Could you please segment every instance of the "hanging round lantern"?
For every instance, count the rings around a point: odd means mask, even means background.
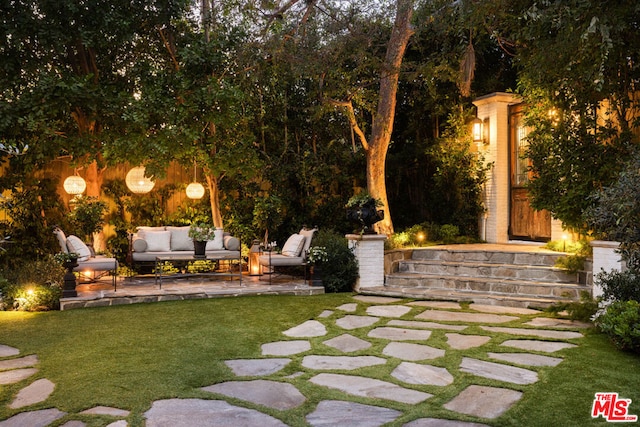
[[[78,175],[74,175],[66,178],[63,184],[64,190],[70,195],[77,195],[81,194],[85,191],[86,187],[86,183],[84,179]]]
[[[205,189],[203,185],[197,182],[191,182],[186,188],[186,194],[188,198],[193,199],[200,199],[204,196],[205,192]]]
[[[148,177],[145,176],[145,167],[143,166],[133,167],[127,174],[125,178],[126,184],[130,191],[137,194],[144,194],[149,192],[154,188],[155,182]]]

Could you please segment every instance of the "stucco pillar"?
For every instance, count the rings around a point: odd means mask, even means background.
[[[496,92],[476,99],[472,102],[477,108],[477,117],[489,126],[488,140],[478,145],[478,152],[484,156],[485,163],[494,165],[488,173],[488,179],[485,185],[484,199],[486,211],[484,216],[480,221],[480,237],[490,243],[507,243],[509,239],[508,231],[509,223],[509,200],[510,182],[509,175],[510,171],[509,158],[509,106],[522,101],[515,94]]]
[[[370,235],[364,234],[349,234],[345,236],[348,240],[349,249],[352,249],[358,262],[359,270],[359,277],[356,282],[354,291],[358,291],[365,288],[384,286],[384,243],[387,238],[385,234],[374,234]]]
[[[621,243],[608,241],[595,240],[590,242],[593,250],[593,267],[592,271],[593,277],[593,287],[592,294],[594,298],[601,296],[603,292],[601,287],[596,284],[596,276],[602,272],[622,271],[624,267],[620,254],[616,252]]]

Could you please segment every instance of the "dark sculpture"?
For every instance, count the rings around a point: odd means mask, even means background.
[[[384,218],[384,210],[377,210],[377,204],[375,199],[371,198],[360,205],[347,208],[347,213],[346,215],[347,219],[360,225],[362,228],[356,232],[363,234],[376,234],[372,227],[376,223]]]

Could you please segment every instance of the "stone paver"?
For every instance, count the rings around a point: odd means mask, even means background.
[[[444,309],[449,309],[460,310],[461,308],[460,304],[456,302],[442,301],[415,301],[407,304],[407,305],[425,307]]]
[[[535,318],[530,321],[524,324],[536,327],[549,327],[573,329],[574,328],[580,328],[580,329],[593,327],[593,324],[589,323],[565,319],[560,319],[540,317],[539,318]]]
[[[537,366],[556,366],[564,360],[560,358],[527,353],[496,353],[490,352],[486,354],[491,358],[494,359],[522,365]]]
[[[341,304],[343,305],[337,307],[337,309],[342,311],[349,312],[355,312],[357,309],[357,303],[348,303],[344,304]]]
[[[368,336],[374,338],[378,338],[397,341],[422,340],[426,340],[431,336],[431,331],[399,328],[391,327],[381,327],[371,330],[368,334]]]
[[[325,310],[319,314],[318,317],[321,318],[326,318],[331,316],[334,312],[335,311],[329,310]]]
[[[0,371],[29,367],[31,367],[38,363],[38,359],[37,355],[31,355],[20,358],[4,360],[0,360]]]
[[[498,306],[482,304],[473,303],[468,307],[473,310],[487,313],[504,314],[517,314],[522,315],[539,314],[541,311],[537,310],[527,308],[517,307]]]
[[[504,323],[519,319],[518,317],[512,316],[493,314],[478,313],[456,312],[437,310],[426,310],[426,311],[416,316],[416,319],[421,319],[437,321],[466,322],[464,323]]]
[[[339,350],[343,352],[353,352],[366,349],[373,345],[369,342],[353,336],[349,334],[344,334],[325,341],[324,340],[323,344]]]
[[[20,354],[19,350],[13,347],[6,345],[4,345],[0,344],[0,357],[4,358],[7,357],[15,356],[19,354]]]
[[[291,362],[291,359],[285,358],[273,358],[271,359],[248,359],[228,360],[224,362],[233,372],[237,376],[259,376],[270,375],[283,369],[287,364]]]
[[[0,385],[14,384],[27,378],[35,374],[38,370],[35,368],[26,368],[20,369],[0,372]]]
[[[403,362],[397,366],[391,374],[395,378],[408,384],[425,385],[446,386],[452,384],[454,380],[453,376],[444,368],[408,362]]]
[[[355,300],[367,303],[379,303],[377,304],[393,303],[402,301],[401,298],[390,297],[370,296],[362,295],[358,295],[353,297]]]
[[[65,416],[66,413],[54,408],[35,411],[23,412],[13,416],[4,421],[0,421],[0,427],[44,427]]]
[[[323,324],[316,320],[309,320],[300,325],[294,327],[287,330],[282,333],[285,335],[291,337],[295,337],[299,338],[304,337],[317,337],[326,335],[327,333],[326,327]]]
[[[344,329],[351,330],[370,326],[381,320],[377,317],[365,316],[351,315],[347,315],[337,320],[336,319],[336,324],[340,327]]]
[[[412,343],[396,342],[391,342],[383,349],[382,353],[387,356],[395,357],[403,360],[414,361],[433,359],[445,356],[445,350],[440,349],[425,345]]]
[[[127,417],[130,413],[130,411],[112,407],[104,406],[98,406],[91,408],[81,412],[81,414],[96,415],[106,415],[116,417]]]
[[[35,381],[18,392],[17,396],[15,398],[9,405],[10,408],[16,409],[42,402],[48,398],[55,388],[55,384],[46,379],[40,379]]]
[[[62,425],[61,427],[86,427],[86,425],[84,422],[77,420],[71,420]]]
[[[547,352],[555,352],[564,349],[576,347],[576,345],[567,343],[559,342],[544,341],[534,340],[507,340],[500,345],[504,346],[516,348],[524,350]]]
[[[311,349],[311,345],[308,341],[296,340],[294,341],[282,341],[269,343],[261,345],[262,355],[283,356],[298,354],[307,351]]]
[[[107,425],[106,427],[128,427],[128,425],[127,421],[123,420],[118,420]]]
[[[329,427],[338,426],[361,427],[377,427],[393,421],[403,414],[399,411],[387,408],[344,401],[321,401],[313,412],[307,415],[306,419],[309,424],[314,427]]]
[[[223,401],[215,400],[189,399],[167,399],[153,402],[152,407],[144,415],[146,419],[146,427],[217,427],[222,426],[245,427],[287,427],[283,422],[275,418],[255,410],[238,407]]]
[[[367,314],[372,316],[387,317],[400,317],[406,314],[411,311],[411,308],[403,305],[388,305],[386,306],[371,306],[366,309]]]
[[[389,321],[386,325],[393,326],[398,326],[414,328],[427,329],[433,329],[454,330],[461,331],[469,327],[465,325],[452,325],[423,321],[412,321],[400,320],[394,319]]]
[[[515,328],[481,326],[482,329],[492,332],[504,333],[514,335],[534,336],[543,338],[566,339],[583,338],[582,334],[578,332],[565,331],[543,330],[537,329]]]
[[[255,380],[253,381],[234,381],[217,384],[201,388],[204,391],[222,394],[226,396],[236,398],[265,406],[271,408],[281,410],[288,410],[302,405],[307,399],[291,384],[273,381],[261,380]]]
[[[454,420],[450,420],[431,418],[423,418],[415,420],[404,425],[403,427],[489,427],[485,424],[481,424],[477,423],[460,421]]]
[[[364,367],[380,365],[386,364],[387,360],[376,356],[331,356],[311,355],[309,356],[305,356],[302,361],[302,366],[309,369],[320,370],[352,370]]]
[[[464,357],[460,365],[460,371],[490,379],[523,385],[528,384],[532,384],[538,381],[538,376],[537,372],[522,368],[491,362],[484,361],[466,357]]]
[[[447,344],[452,348],[458,350],[463,350],[471,348],[478,347],[485,344],[490,341],[491,337],[486,336],[474,335],[465,335],[454,333],[448,333],[444,335],[447,337]]]
[[[401,387],[395,384],[375,379],[357,376],[352,376],[339,374],[323,373],[315,376],[310,379],[311,382],[318,385],[343,391],[343,392],[357,396],[382,399],[411,404],[416,404],[424,401],[433,396],[427,393]]]
[[[445,408],[452,411],[483,418],[492,419],[499,417],[515,403],[521,399],[522,393],[514,390],[476,385],[470,385],[457,396],[449,402],[444,405]]]

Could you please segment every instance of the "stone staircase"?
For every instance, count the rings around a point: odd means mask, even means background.
[[[559,302],[579,301],[582,290],[591,293],[590,270],[569,275],[565,270],[553,266],[556,260],[564,254],[529,245],[500,245],[479,244],[475,245],[452,245],[408,250],[385,259],[386,270],[385,287],[361,289],[361,293],[439,300],[472,301],[485,304],[537,308],[543,308]]]

